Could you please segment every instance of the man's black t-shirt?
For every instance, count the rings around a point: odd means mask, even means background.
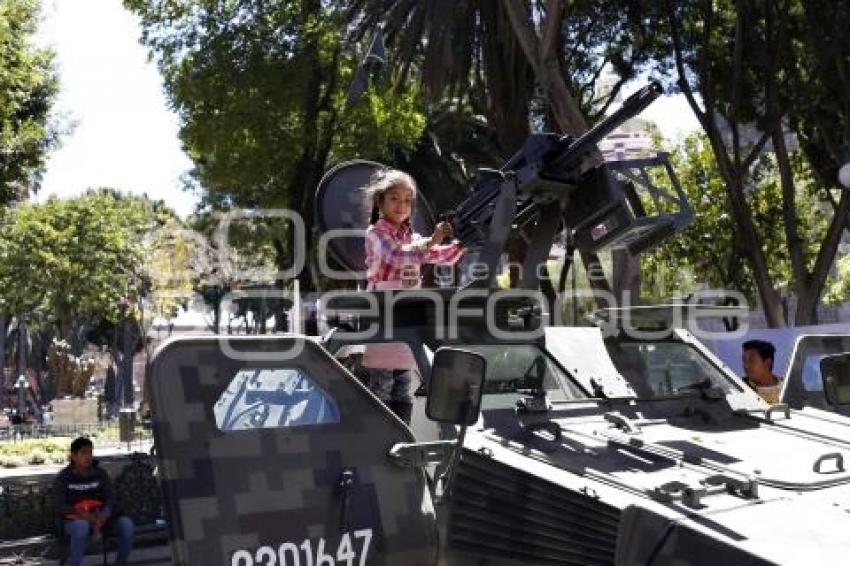
[[[99,509],[111,512],[114,498],[112,486],[109,476],[106,471],[96,465],[92,466],[86,474],[80,476],[74,471],[73,466],[68,464],[57,476],[54,482],[54,495],[57,512],[64,517],[73,515],[77,505],[87,505],[83,502],[99,502]]]

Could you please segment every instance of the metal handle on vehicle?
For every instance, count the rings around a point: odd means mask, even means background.
[[[640,433],[640,429],[633,423],[633,421],[624,415],[616,412],[607,412],[602,416],[606,421],[610,422],[628,434],[635,434]]]
[[[743,498],[754,499],[758,498],[758,490],[759,482],[757,478],[750,477],[744,480],[720,473],[699,480],[701,484],[707,486],[714,486],[723,485],[728,492],[740,494]]]
[[[422,467],[432,464],[441,464],[447,461],[451,456],[456,445],[456,441],[444,440],[436,441],[413,443],[397,443],[390,448],[388,455],[391,460],[397,465],[401,467]]]
[[[821,456],[816,460],[813,466],[813,471],[816,473],[839,473],[844,471],[844,461],[843,454],[836,452],[828,453]],[[836,469],[829,472],[825,472],[821,470],[821,466],[825,461],[834,460],[835,462]]]
[[[342,491],[342,507],[340,521],[340,528],[342,532],[348,531],[350,522],[351,493],[354,482],[354,471],[350,469],[344,469],[341,475],[339,485]]]
[[[783,412],[786,420],[791,418],[789,405],[786,403],[777,403],[768,408],[765,413],[765,419],[769,422],[773,422],[772,416],[774,412]]]
[[[650,494],[654,499],[661,501],[671,501],[676,499],[680,499],[684,505],[694,508],[700,507],[702,498],[708,494],[704,487],[694,487],[680,481],[673,480],[655,488]]]

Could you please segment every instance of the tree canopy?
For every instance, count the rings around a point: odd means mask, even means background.
[[[32,42],[38,19],[39,0],[0,0],[0,109],[0,206],[37,191],[48,151],[56,143],[56,132],[48,126],[48,115],[57,91],[57,80],[55,71],[52,66],[53,55],[50,50],[36,48]]]
[[[109,189],[89,190],[80,197],[69,199],[50,198],[44,203],[24,203],[3,212],[3,229],[0,233],[0,310],[15,315],[28,314],[41,325],[55,327],[63,339],[69,339],[73,323],[79,319],[117,321],[121,313],[119,306],[122,300],[132,304],[147,290],[149,276],[145,271],[145,238],[172,216],[162,205],[139,197],[130,197]]]
[[[439,187],[440,211],[462,193],[470,168],[498,165],[535,129],[579,134],[606,112],[625,83],[649,72],[663,80],[669,92],[683,92],[706,135],[686,141],[678,163],[700,214],[687,239],[645,260],[668,263],[669,271],[691,260],[690,269],[703,283],[729,285],[759,299],[772,326],[787,323],[780,299],[781,289],[798,297],[796,323],[812,322],[850,212],[850,193],[837,191],[834,176],[850,138],[850,98],[839,95],[848,91],[850,9],[844,3],[798,0],[765,3],[754,0],[672,0],[634,1],[555,0],[450,2],[445,0],[337,2],[125,0],[125,5],[142,17],[143,41],[162,69],[169,98],[184,122],[180,135],[195,164],[193,179],[204,192],[209,211],[236,207],[286,207],[303,213],[308,230],[312,225],[313,192],[321,175],[333,162],[352,157],[381,159],[403,167]],[[385,31],[390,60],[384,75],[373,78],[361,103],[346,109],[345,93],[366,41],[379,26]],[[287,229],[266,225],[244,241],[255,249],[272,250],[278,267],[288,265],[294,237]],[[711,249],[706,233],[730,245]]]
[[[789,286],[798,299],[794,320],[798,325],[812,322],[850,212],[850,193],[838,191],[835,172],[840,164],[839,145],[850,141],[847,126],[847,98],[834,95],[845,90],[850,47],[844,31],[850,19],[846,5],[805,0],[786,0],[766,3],[749,0],[650,2],[647,13],[670,39],[657,57],[675,70],[669,76],[687,98],[710,143],[726,189],[728,206],[737,237],[744,242],[746,259],[768,321],[773,326],[787,324],[777,289],[783,282],[773,277],[766,252],[770,235],[760,233],[758,214],[747,200],[746,191],[757,182],[755,163],[767,147],[775,157],[780,190],[775,198],[782,204],[774,221],[781,224],[791,277]],[[808,198],[817,193],[835,209],[821,231],[805,233],[801,197]],[[795,167],[790,134],[794,134],[809,164],[805,168]],[[824,63],[822,52],[834,56]],[[808,177],[799,175],[803,170],[813,173]],[[814,245],[816,254],[807,253]]]

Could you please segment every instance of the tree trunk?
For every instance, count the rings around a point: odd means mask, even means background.
[[[70,333],[67,339],[71,347],[72,353],[76,356],[81,356],[87,343],[86,338],[88,332],[91,327],[92,321],[87,317],[79,317],[71,321],[70,328]]]
[[[16,367],[16,370],[13,379],[17,379],[17,377],[25,372],[27,363],[27,343],[28,331],[26,321],[24,317],[20,317],[18,324]]]
[[[796,325],[816,324],[816,310],[825,286],[828,275],[844,232],[848,224],[848,214],[850,214],[850,192],[843,191],[840,198],[837,209],[828,228],[826,236],[819,250],[809,281],[809,288],[806,298],[806,302],[798,301],[796,313]]]
[[[780,86],[777,78],[779,63],[778,58],[785,42],[782,23],[774,19],[771,4],[765,3],[763,15],[765,28],[765,40],[755,42],[761,48],[757,58],[763,64],[765,97],[769,131],[779,171],[782,200],[782,213],[784,230],[798,304],[795,326],[802,323],[800,306],[806,310],[817,301],[812,296],[810,284],[810,275],[806,264],[804,242],[799,232],[796,202],[796,192],[792,169],[786,145],[782,120],[784,113],[780,97]],[[807,314],[814,316],[813,311]],[[811,316],[803,316],[810,320]]]
[[[213,308],[213,319],[212,330],[213,334],[220,334],[221,312],[221,305],[222,299],[221,297],[217,297],[212,306]]]
[[[71,343],[72,326],[72,322],[69,315],[65,314],[61,314],[58,316],[59,324],[60,338],[67,341]]]
[[[32,390],[33,399],[36,404],[36,410],[40,411],[39,407],[45,403],[48,399],[48,384],[46,379],[48,367],[47,366],[47,353],[53,340],[52,333],[39,329],[34,333],[34,337],[32,341],[32,355],[33,365],[36,375],[36,385]]]
[[[510,20],[512,28],[523,51],[534,72],[538,85],[544,89],[546,100],[560,133],[575,135],[585,132],[588,128],[587,122],[582,114],[578,105],[569,90],[558,61],[557,52],[561,44],[561,23],[563,12],[563,3],[559,0],[548,0],[542,45],[532,24],[524,4],[513,0],[503,0],[503,4]]]
[[[782,193],[782,212],[786,244],[789,254],[797,300],[797,307],[794,319],[794,325],[798,326],[812,323],[815,319],[818,293],[814,294],[810,284],[810,277],[805,258],[804,241],[799,234],[796,207],[796,191],[790,161],[785,143],[781,117],[774,116],[771,137],[780,173],[780,181]]]
[[[500,148],[506,155],[510,155],[520,148],[529,135],[529,112],[528,103],[530,67],[516,39],[505,7],[495,2],[482,2],[480,6],[482,21],[485,32],[482,40],[486,46],[482,50],[488,94],[487,109],[487,122],[492,125],[498,140]]]
[[[315,37],[309,36],[304,47],[312,61],[312,72],[305,90],[305,108],[303,124],[304,147],[293,177],[289,184],[288,191],[289,198],[288,207],[301,215],[306,230],[304,243],[294,241],[292,227],[287,230],[289,236],[287,244],[291,247],[302,246],[305,250],[305,265],[297,276],[301,294],[315,291],[315,284],[309,264],[313,251],[311,243],[314,223],[315,190],[322,176],[338,125],[338,117],[331,98],[339,72],[339,49],[334,53],[329,69],[321,65],[320,46]],[[315,0],[303,0],[302,5],[302,17],[306,23],[310,18],[320,15],[321,3]],[[322,111],[328,113],[323,124],[321,118]]]
[[[124,317],[119,324],[121,329],[120,336],[121,338],[117,363],[117,385],[121,393],[118,399],[122,406],[127,407],[132,407],[134,403],[134,394],[133,367],[134,355],[139,337],[138,325],[134,318],[130,317]]]
[[[744,197],[743,182],[740,171],[734,171],[721,142],[720,148],[715,148],[715,155],[718,161],[718,165],[726,186],[733,218],[738,229],[738,235],[744,243],[743,247],[751,267],[768,326],[772,328],[783,327],[787,325],[783,312],[782,305],[776,290],[772,285],[768,267],[749,207]],[[715,146],[715,140],[719,141],[719,135],[714,124],[715,137],[711,144]]]
[[[6,343],[7,329],[9,321],[8,316],[4,313],[0,313],[0,408],[2,408],[2,401],[5,394],[6,388],[5,370],[6,366]]]
[[[744,243],[743,249],[749,262],[768,325],[772,327],[781,327],[786,325],[782,307],[778,294],[772,285],[767,264],[749,207],[744,196],[744,176],[753,160],[757,157],[763,146],[763,140],[755,145],[746,159],[741,159],[739,142],[733,116],[733,153],[736,159],[731,159],[721,136],[717,122],[718,113],[711,95],[714,87],[707,65],[698,70],[704,109],[699,107],[688,78],[689,74],[685,67],[682,45],[677,17],[671,3],[668,14],[679,86],[709,139],[722,178],[726,187],[733,219],[737,228],[738,235]],[[713,5],[707,4],[707,12],[704,18],[704,41],[708,42],[711,35]],[[742,50],[736,47],[736,59],[733,65],[735,73],[740,69]],[[736,44],[741,38],[736,36]]]

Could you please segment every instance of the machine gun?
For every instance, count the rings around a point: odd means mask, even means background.
[[[481,248],[478,260],[490,266],[493,273],[512,228],[530,227],[531,243],[521,286],[525,288],[536,288],[536,265],[545,260],[559,227],[568,227],[576,247],[591,253],[607,247],[625,247],[632,255],[650,247],[689,224],[693,213],[665,154],[643,159],[603,162],[597,144],[625,121],[639,114],[662,93],[659,83],[651,83],[626,99],[619,109],[578,138],[548,134],[533,134],[521,149],[498,170],[481,170],[471,196],[449,215],[456,235],[467,248]],[[663,167],[667,175],[650,172],[655,167]],[[484,286],[492,286],[492,277],[482,282]]]

